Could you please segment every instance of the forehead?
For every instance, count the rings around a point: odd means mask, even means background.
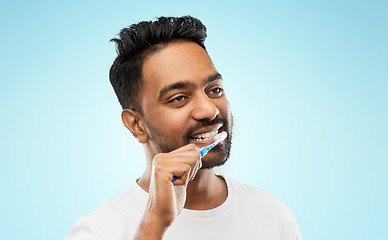
[[[195,43],[191,42],[178,42],[174,43],[171,43],[164,47],[160,50],[146,57],[143,63],[142,71],[143,89],[142,95],[155,94],[165,86],[179,81],[190,82],[196,85],[199,85],[217,72],[207,52],[201,47]]]

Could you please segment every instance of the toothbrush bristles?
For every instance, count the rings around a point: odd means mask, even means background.
[[[227,137],[227,132],[224,131],[220,133],[215,135],[213,138],[214,142],[217,144],[222,141]]]

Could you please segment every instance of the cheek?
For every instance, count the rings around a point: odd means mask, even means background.
[[[186,131],[188,120],[188,118],[186,114],[171,113],[173,114],[168,114],[168,116],[166,116],[166,124],[167,126],[167,123],[171,130],[172,129],[177,132],[184,131]]]
[[[190,116],[189,112],[188,112],[184,110],[168,110],[164,109],[161,111],[154,111],[152,115],[150,115],[149,120],[151,122],[161,130],[167,133],[174,134],[180,132],[185,132],[187,129]]]
[[[226,98],[224,99],[218,104],[218,108],[219,108],[221,114],[225,116],[231,116],[231,107],[227,99]]]

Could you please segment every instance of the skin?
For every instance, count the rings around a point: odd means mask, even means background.
[[[162,239],[165,232],[174,221],[182,209],[205,210],[214,208],[222,204],[226,199],[228,193],[225,181],[214,173],[213,168],[201,170],[201,166],[210,166],[225,159],[226,143],[222,142],[201,159],[198,149],[209,144],[209,141],[198,142],[190,138],[193,134],[211,131],[216,129],[220,132],[227,131],[230,135],[232,118],[229,103],[223,91],[222,80],[206,51],[193,42],[185,42],[181,41],[168,44],[145,58],[142,68],[142,76],[143,84],[140,94],[140,103],[143,114],[129,109],[122,110],[122,119],[124,124],[138,141],[143,144],[146,157],[146,170],[137,183],[149,194],[148,206],[138,230],[136,239]],[[171,88],[171,86],[177,87],[176,83],[185,83],[177,88]],[[171,182],[173,176],[177,177],[177,181]],[[221,118],[225,121],[215,121]]]

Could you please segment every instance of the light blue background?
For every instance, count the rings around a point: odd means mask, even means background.
[[[235,179],[266,190],[282,200],[294,210],[304,239],[387,239],[388,191],[387,134],[388,52],[387,41],[388,5],[386,1],[350,1],[190,1],[26,1],[2,1],[0,17],[1,86],[0,91],[1,120],[0,124],[1,194],[1,239],[63,239],[70,227],[81,215],[92,211],[109,198],[121,192],[141,174],[144,167],[143,151],[121,123],[121,110],[108,79],[108,72],[115,55],[114,44],[108,41],[122,28],[142,20],[149,20],[161,15],[179,16],[189,14],[200,18],[208,28],[207,49],[225,80],[225,87],[235,116],[234,141],[231,159],[219,172]]]

